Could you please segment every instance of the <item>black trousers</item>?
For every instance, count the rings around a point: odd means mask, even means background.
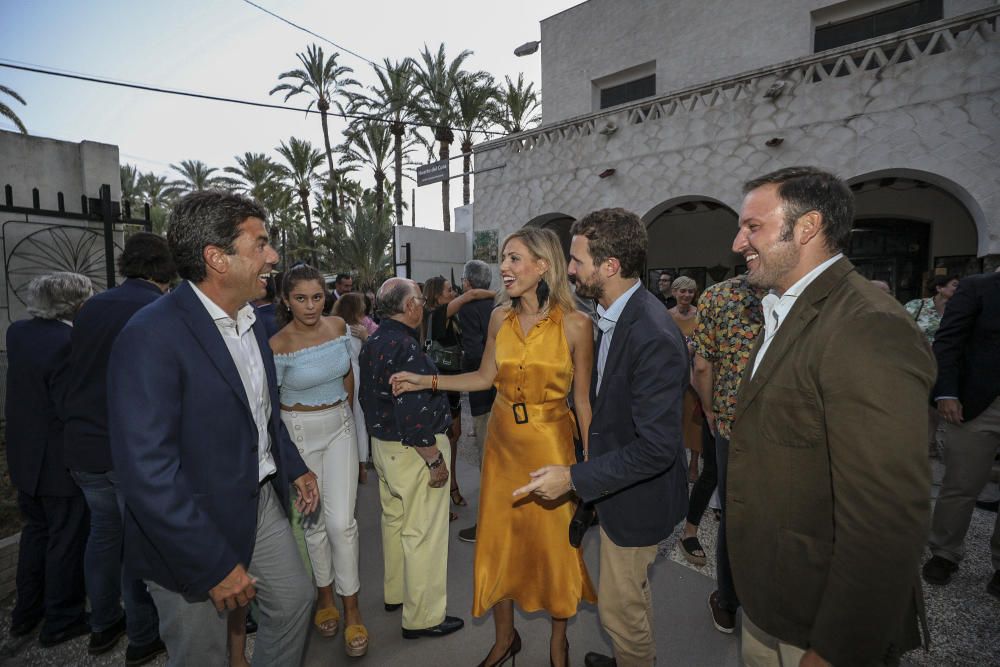
[[[70,497],[34,496],[18,491],[18,504],[25,521],[21,534],[16,579],[17,599],[12,614],[12,625],[29,625],[41,618],[44,622],[40,632],[42,636],[56,634],[84,619],[85,594],[83,560],[89,528],[88,510],[83,494]]]
[[[702,431],[702,469],[699,477],[695,483],[690,494],[687,521],[693,525],[698,526],[711,498],[717,484],[717,462],[715,442],[715,437],[705,422]]]

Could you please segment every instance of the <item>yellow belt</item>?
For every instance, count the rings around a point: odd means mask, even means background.
[[[503,409],[509,409],[513,411],[515,422],[519,424],[527,423],[531,421],[546,422],[560,421],[570,410],[565,399],[559,399],[542,403],[531,404],[522,402],[512,403],[498,394],[495,400],[495,406],[499,406]]]

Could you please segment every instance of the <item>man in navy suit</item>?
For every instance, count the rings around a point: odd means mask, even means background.
[[[18,492],[18,504],[25,521],[21,534],[16,578],[17,600],[12,613],[10,634],[15,637],[27,636],[44,619],[39,639],[42,646],[52,646],[84,634],[89,630],[84,609],[83,557],[88,528],[87,505],[65,467],[63,456],[63,425],[57,409],[65,390],[60,378],[69,354],[72,322],[81,304],[93,293],[90,279],[76,273],[56,273],[33,279],[27,290],[28,311],[34,317],[13,323],[7,331],[6,446],[10,479]]]
[[[1000,272],[964,278],[949,302],[932,347],[938,363],[938,375],[933,394],[940,414],[947,425],[947,442],[944,459],[946,470],[935,506],[929,543],[932,558],[923,566],[923,578],[931,584],[944,585],[948,583],[965,555],[964,540],[979,493],[987,482],[1000,445]],[[987,591],[1000,599],[1000,516],[995,520],[991,543],[993,575],[987,585]]]
[[[532,492],[546,499],[555,499],[573,489],[584,502],[595,503],[601,526],[601,572],[598,595],[601,623],[613,640],[615,659],[591,652],[585,658],[586,667],[654,665],[655,644],[652,632],[652,604],[647,571],[656,556],[658,543],[670,535],[687,510],[687,470],[681,434],[681,405],[690,378],[687,349],[680,332],[658,299],[642,287],[639,279],[645,261],[647,241],[646,228],[635,214],[621,209],[604,209],[592,213],[574,223],[568,271],[576,280],[577,295],[597,300],[600,332],[591,388],[592,419],[589,432],[589,459],[572,466],[546,466],[532,474],[533,482],[514,493]]]
[[[159,612],[161,636],[167,646],[170,665],[218,664],[226,659],[227,613],[257,597],[260,622],[253,659],[255,665],[300,665],[315,591],[295,546],[287,516],[290,484],[295,484],[299,509],[307,515],[315,511],[319,499],[315,476],[309,472],[280,422],[275,368],[266,335],[249,302],[265,294],[265,278],[279,258],[269,242],[264,208],[252,200],[220,191],[202,191],[184,196],[171,213],[167,238],[183,284],[132,317],[114,343],[108,374],[109,422],[113,463],[125,501],[125,558],[132,574],[146,580]]]
[[[136,312],[163,295],[176,275],[176,269],[165,238],[155,234],[141,231],[129,237],[118,260],[119,273],[126,279],[122,284],[89,299],[77,315],[72,332],[72,347],[66,372],[66,396],[61,410],[65,425],[65,463],[83,492],[90,510],[91,521],[84,562],[85,578],[91,609],[91,634],[88,652],[93,656],[112,650],[121,636],[127,632],[129,642],[125,656],[129,665],[144,664],[165,650],[159,635],[156,609],[143,580],[122,575],[122,516],[115,472],[112,465],[107,418],[107,373],[112,344],[123,327]],[[130,366],[143,362],[141,357],[130,361]]]

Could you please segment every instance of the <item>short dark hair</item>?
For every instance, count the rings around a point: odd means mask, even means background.
[[[832,252],[846,251],[854,218],[854,196],[847,184],[833,174],[811,166],[795,166],[778,170],[746,182],[743,187],[744,195],[762,186],[772,184],[778,185],[777,193],[782,202],[785,215],[784,235],[790,237],[795,221],[807,212],[816,211],[821,216],[826,248]]]
[[[168,224],[167,240],[181,278],[197,283],[204,281],[207,275],[203,252],[207,246],[212,245],[222,248],[227,254],[235,254],[234,242],[240,234],[239,226],[249,218],[258,218],[266,223],[267,215],[265,208],[257,202],[246,197],[219,190],[208,190],[190,193],[178,201],[171,212]]]
[[[137,232],[128,237],[123,250],[118,259],[118,266],[119,274],[126,278],[136,278],[150,280],[157,283],[169,283],[177,276],[176,266],[166,239],[159,235],[148,232]]]
[[[959,276],[955,274],[950,275],[932,275],[928,280],[926,284],[927,291],[930,296],[936,296],[936,292],[937,288],[946,286],[950,282],[954,280],[960,280]]]
[[[610,208],[594,211],[572,224],[571,234],[583,236],[588,239],[589,251],[596,265],[612,257],[620,261],[622,278],[632,278],[639,277],[645,264],[648,239],[645,226],[636,214],[621,208]]]
[[[335,278],[335,283],[340,282],[343,280],[349,279],[353,280],[353,276],[348,273],[338,273]]]

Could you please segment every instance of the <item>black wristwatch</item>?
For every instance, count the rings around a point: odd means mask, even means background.
[[[426,462],[427,467],[432,470],[439,467],[444,463],[443,455],[440,451],[438,457],[434,460],[430,462]]]

